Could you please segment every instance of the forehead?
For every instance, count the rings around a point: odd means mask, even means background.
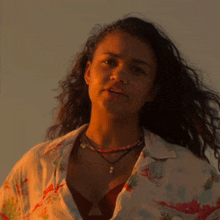
[[[94,55],[101,55],[105,53],[110,52],[118,54],[125,58],[138,58],[146,60],[152,60],[152,62],[156,62],[156,60],[153,49],[152,50],[151,45],[140,40],[127,33],[120,31],[116,31],[107,35],[103,40],[98,46]]]

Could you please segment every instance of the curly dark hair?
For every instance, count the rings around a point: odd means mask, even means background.
[[[53,119],[53,125],[47,129],[45,140],[52,140],[65,134],[77,128],[90,121],[91,107],[91,102],[88,93],[88,87],[84,79],[84,73],[86,68],[87,62],[93,60],[93,55],[97,47],[108,34],[116,30],[120,30],[129,34],[151,45],[155,53],[157,60],[157,73],[154,83],[159,85],[159,91],[154,101],[150,103],[146,102],[139,113],[140,125],[163,138],[170,143],[177,144],[187,148],[193,153],[200,158],[209,161],[205,154],[208,145],[214,152],[215,158],[218,159],[218,168],[220,172],[219,144],[219,137],[217,133],[219,126],[218,108],[220,107],[220,98],[216,93],[204,85],[199,76],[199,71],[189,66],[183,58],[179,51],[162,29],[157,27],[152,23],[136,17],[126,17],[108,25],[97,25],[91,30],[90,35],[81,52],[77,54],[73,62],[71,71],[67,74],[63,80],[59,81],[59,86],[56,90],[61,87],[62,92],[54,98],[59,99],[59,106],[52,110],[58,110]]]

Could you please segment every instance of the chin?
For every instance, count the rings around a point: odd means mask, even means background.
[[[118,118],[122,119],[120,118],[129,118],[135,116],[133,115],[137,115],[135,113],[128,111],[127,110],[127,109],[111,108],[110,110],[109,108],[105,110],[108,112],[111,116],[112,114],[112,117]]]

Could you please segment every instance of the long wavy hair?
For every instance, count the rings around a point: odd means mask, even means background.
[[[163,138],[168,142],[177,144],[188,149],[200,158],[209,161],[205,154],[205,152],[208,146],[213,149],[215,158],[218,159],[218,168],[220,172],[219,143],[219,137],[217,131],[219,128],[218,108],[220,107],[220,100],[219,95],[203,84],[199,76],[199,71],[189,66],[183,58],[179,51],[174,44],[161,28],[152,23],[136,17],[125,16],[124,18],[116,21],[108,25],[97,25],[91,30],[90,35],[81,52],[76,55],[70,71],[63,80],[59,81],[59,86],[55,91],[60,88],[62,89],[59,95],[54,97],[59,101],[59,105],[52,110],[57,112],[53,114],[53,125],[48,128],[45,136],[45,140],[51,140],[64,135],[90,121],[91,109],[91,102],[88,93],[88,87],[84,79],[84,75],[87,62],[93,60],[94,53],[97,47],[108,34],[116,30],[120,30],[133,36],[151,45],[155,53],[157,60],[157,71],[154,83],[159,85],[159,92],[153,102],[146,102],[139,113],[140,125]]]

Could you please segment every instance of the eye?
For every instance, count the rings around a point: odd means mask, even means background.
[[[136,66],[132,66],[131,68],[133,72],[134,71],[136,73],[141,74],[141,73],[145,74],[146,72],[141,68]]]
[[[113,59],[106,59],[108,60],[104,60],[103,63],[104,63],[111,66],[116,64],[116,61]]]

